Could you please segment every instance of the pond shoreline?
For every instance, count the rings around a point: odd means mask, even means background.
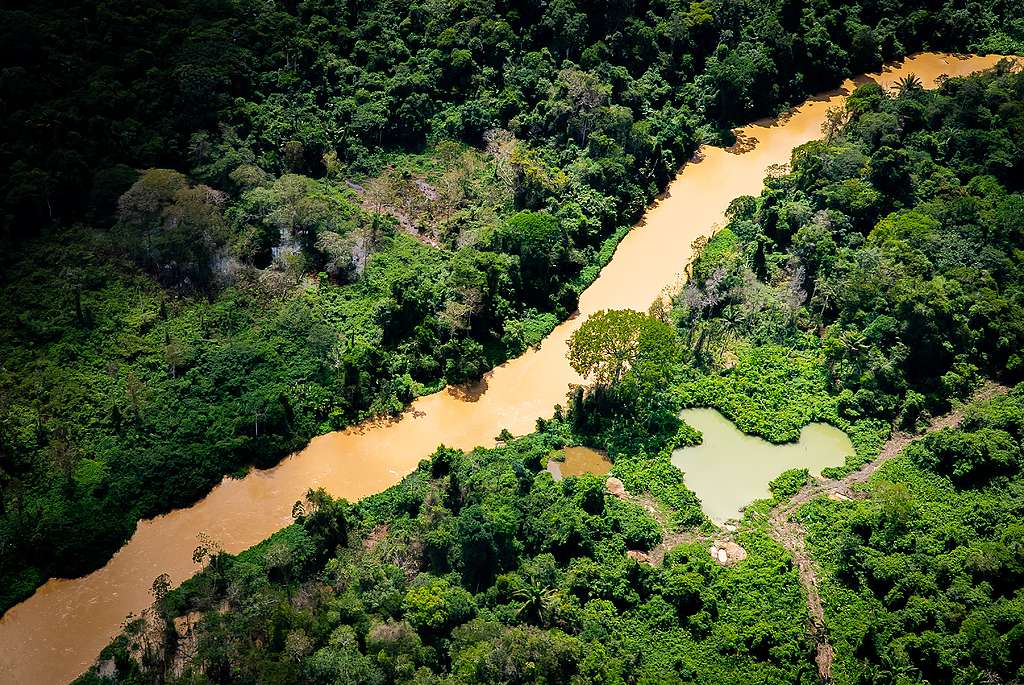
[[[706,516],[719,526],[741,519],[743,508],[756,500],[770,498],[769,482],[789,469],[807,468],[813,476],[818,476],[823,468],[841,465],[856,452],[847,434],[835,427],[824,423],[810,423],[803,427],[798,441],[776,445],[760,437],[744,433],[719,411],[713,408],[691,408],[682,410],[680,417],[689,425],[703,434],[703,441],[698,445],[681,447],[673,451],[671,462],[684,473],[688,488],[699,497]]]

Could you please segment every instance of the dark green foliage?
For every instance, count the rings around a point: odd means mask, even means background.
[[[684,682],[699,676],[712,682],[795,683],[812,675],[811,646],[803,630],[807,614],[794,572],[781,549],[757,534],[741,539],[751,556],[742,566],[723,567],[711,561],[703,544],[680,545],[656,568],[627,557],[626,549],[647,550],[662,541],[663,529],[640,504],[607,494],[602,480],[589,475],[556,482],[539,467],[539,458],[563,443],[554,431],[513,440],[507,447],[464,453],[443,449],[400,484],[352,507],[311,492],[299,522],[225,563],[220,573],[209,569],[167,596],[168,617],[199,610],[195,661],[179,678],[167,674],[165,682],[244,682],[481,683]],[[104,652],[116,667],[115,683],[155,682],[166,676],[158,660],[142,669],[127,653],[140,636],[130,629]],[[671,490],[685,487],[647,479],[657,490],[649,493],[627,474],[637,467],[615,464],[633,492],[669,509],[676,505]],[[326,519],[336,518],[350,541],[328,554],[321,533]],[[411,511],[406,503],[415,500],[422,505]],[[227,614],[217,610],[227,600]]]
[[[864,683],[901,678],[961,684],[996,678],[1010,682],[1021,677],[1024,613],[1021,516],[1024,512],[1024,481],[1004,451],[1019,452],[1019,430],[1024,421],[1024,386],[1019,386],[1008,396],[970,407],[960,428],[937,432],[912,445],[873,476],[868,487],[869,500],[838,503],[820,499],[804,507],[800,515],[808,522],[813,552],[829,575],[822,585],[829,631],[837,647],[836,682]],[[1013,448],[1005,442],[1012,435]]]
[[[646,3],[613,9],[576,2],[429,6],[406,3],[293,3],[270,7],[245,0],[212,3],[187,1],[151,7],[123,3],[96,8],[92,3],[17,3],[3,10],[2,47],[5,145],[0,160],[5,229],[34,234],[40,221],[72,217],[85,208],[103,214],[113,168],[192,167],[203,181],[222,189],[239,165],[256,165],[272,173],[322,174],[326,155],[337,162],[370,169],[380,148],[414,149],[432,141],[456,139],[478,145],[489,130],[504,128],[539,150],[517,191],[532,209],[547,203],[551,190],[567,188],[573,199],[560,205],[569,221],[600,225],[620,210],[636,211],[648,196],[650,183],[663,183],[709,122],[715,129],[756,117],[838,83],[841,77],[923,49],[1020,51],[1024,28],[1009,4],[988,0],[967,11],[958,4],[903,0],[859,8],[790,2],[778,6],[749,2]],[[569,181],[553,170],[581,152]]]
[[[552,309],[552,303],[546,300],[553,295],[558,295],[557,282],[573,271],[570,259],[569,240],[556,217],[546,212],[534,212],[524,211],[512,216],[505,226],[499,228],[494,234],[493,242],[496,248],[519,257],[519,278],[525,289],[524,296],[527,303],[545,309]],[[562,303],[553,303],[561,308],[563,316],[575,309],[575,299]]]

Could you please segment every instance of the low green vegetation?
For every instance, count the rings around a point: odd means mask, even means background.
[[[772,496],[771,500],[773,504],[785,501],[797,494],[810,480],[810,475],[807,469],[792,469],[785,472],[770,482],[769,487]]]
[[[763,346],[744,347],[735,352],[735,365],[722,375],[699,375],[684,385],[686,403],[690,405],[715,407],[746,433],[760,435],[775,443],[792,442],[799,438],[800,430],[810,422],[836,420],[836,402],[829,390],[822,354],[816,349],[806,350],[770,344]],[[769,414],[764,409],[771,407],[773,413]]]
[[[1024,675],[1024,528],[1020,523],[1024,510],[1024,451],[1024,386],[1019,386],[1009,395],[969,408],[960,429],[947,429],[928,435],[881,468],[870,480],[865,501],[816,500],[802,508],[801,516],[810,532],[811,548],[826,574],[822,587],[828,630],[836,648],[835,679],[844,683],[899,682],[941,682],[961,684],[989,681],[1015,682]]]
[[[533,433],[494,450],[439,450],[396,487],[351,506],[314,491],[295,508],[296,524],[234,559],[205,539],[196,553],[207,569],[174,592],[157,579],[155,615],[130,627],[103,654],[104,663],[79,682],[548,683],[798,683],[818,680],[809,611],[792,558],[768,536],[763,516],[807,484],[807,470],[790,470],[770,483],[772,498],[753,505],[739,531],[728,535],[748,556],[720,566],[707,551],[725,532],[711,526],[669,456],[673,448],[702,438],[677,418],[681,406],[713,405],[746,430],[777,442],[795,439],[806,421],[826,420],[851,432],[858,454],[830,475],[842,475],[874,456],[893,428],[913,430],[967,398],[984,379],[1021,381],[1023,213],[1024,77],[1002,68],[983,76],[948,81],[936,92],[921,91],[910,78],[891,96],[870,84],[857,90],[825,140],[796,149],[791,170],[770,175],[764,194],[734,202],[728,226],[707,244],[693,267],[693,279],[669,307],[655,305],[649,313],[604,311],[585,322],[570,341],[570,363],[595,378]],[[827,635],[836,648],[835,682],[1011,682],[1022,677],[1021,540],[1024,384],[1006,396],[968,409],[962,427],[925,436],[875,474],[859,500],[813,500],[797,512],[820,572]],[[625,491],[590,474],[556,482],[541,467],[548,455],[570,443],[606,448]],[[172,620],[187,614],[198,624],[194,632],[180,631]]]

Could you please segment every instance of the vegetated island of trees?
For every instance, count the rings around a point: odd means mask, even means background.
[[[294,509],[297,523],[235,558],[204,542],[197,551],[208,568],[175,591],[157,578],[154,610],[104,650],[101,666],[78,683],[263,683],[793,683],[817,681],[807,606],[790,556],[768,534],[766,513],[807,482],[807,470],[791,470],[772,483],[772,498],[751,505],[733,538],[748,552],[746,560],[722,566],[710,559],[707,544],[727,534],[707,521],[670,457],[671,448],[701,439],[677,418],[679,407],[696,403],[717,407],[745,430],[781,443],[810,420],[823,419],[852,431],[858,453],[827,476],[846,474],[874,456],[892,429],[914,429],[969,396],[984,378],[1019,384],[1024,326],[1024,76],[1001,68],[983,76],[951,80],[932,93],[908,77],[891,96],[872,83],[858,88],[823,139],[795,149],[790,169],[773,172],[761,197],[736,200],[728,226],[702,247],[689,284],[670,306],[657,302],[650,312],[605,312],[588,320],[570,342],[570,359],[577,370],[595,372],[595,386],[581,389],[533,434],[469,454],[442,448],[399,485],[352,506],[314,491]],[[798,511],[823,576],[826,627],[836,649],[835,682],[1011,682],[1022,677],[1024,531],[1024,384],[1005,395],[968,408],[961,427],[928,434],[874,474],[859,500],[813,500]],[[581,443],[607,448],[626,493],[618,497],[591,474],[554,481],[542,465],[564,445]]]
[[[539,340],[574,304],[633,220],[699,143],[729,141],[728,126],[784,107],[849,75],[923,48],[1021,52],[1024,22],[1010,1],[975,4],[902,2],[836,7],[821,2],[707,2],[452,4],[308,2],[273,4],[242,1],[16,3],[0,10],[0,131],[0,225],[5,246],[0,255],[0,611],[19,601],[48,576],[80,574],[99,565],[129,536],[137,519],[194,502],[222,477],[251,465],[267,466],[318,434],[401,408],[415,395],[468,379]]]

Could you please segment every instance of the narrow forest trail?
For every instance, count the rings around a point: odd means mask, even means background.
[[[959,426],[964,417],[964,405],[946,414],[933,418],[920,433],[913,434],[901,431],[894,432],[881,449],[878,457],[842,479],[814,479],[803,487],[796,495],[772,509],[768,516],[768,531],[770,536],[792,554],[798,571],[800,583],[805,593],[811,620],[810,630],[817,646],[816,660],[821,682],[831,684],[834,649],[828,637],[819,587],[819,581],[815,562],[807,549],[807,533],[799,521],[794,520],[793,516],[803,504],[821,496],[839,500],[862,499],[867,496],[866,491],[856,487],[865,483],[880,466],[900,453],[911,443],[933,432]],[[971,398],[971,402],[983,401],[1008,392],[1010,388],[988,380]]]

